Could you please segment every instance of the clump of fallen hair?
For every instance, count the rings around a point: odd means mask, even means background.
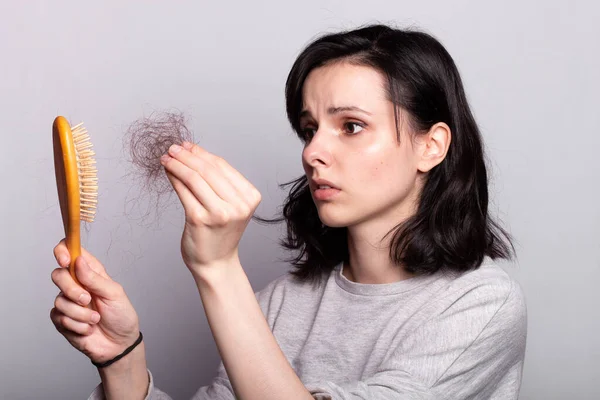
[[[155,208],[157,216],[165,196],[169,197],[174,192],[159,158],[164,155],[172,144],[181,144],[185,141],[193,143],[193,135],[186,125],[186,118],[182,112],[161,111],[152,113],[133,122],[128,128],[123,139],[123,147],[129,162],[134,166],[130,174],[141,195],[134,198],[134,203],[129,206],[135,207],[137,212],[140,208],[140,198],[148,196],[148,212],[142,215],[147,218],[151,208]]]

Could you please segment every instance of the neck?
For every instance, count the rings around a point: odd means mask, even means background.
[[[402,266],[393,263],[390,257],[391,234],[382,240],[383,236],[387,234],[394,226],[389,224],[376,221],[370,221],[359,226],[348,227],[348,239],[349,263],[345,263],[343,269],[343,275],[351,281],[359,283],[370,284],[382,284],[395,282],[411,278],[412,274],[407,273]],[[394,220],[392,219],[383,218],[379,221],[390,220]]]
[[[348,227],[347,239],[349,255],[349,263],[344,264],[343,275],[348,279],[357,283],[374,284],[392,283],[410,278],[415,276],[405,271],[404,266],[393,263],[390,257],[391,240],[394,234],[387,234],[417,211],[419,194],[422,190],[423,180],[418,180],[415,186],[405,199],[397,204]]]

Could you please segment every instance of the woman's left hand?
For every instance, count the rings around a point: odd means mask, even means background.
[[[200,276],[210,268],[238,260],[238,248],[241,237],[250,219],[261,200],[261,193],[236,170],[222,158],[210,153],[197,145],[185,142],[182,147],[175,145],[170,147],[168,153],[161,157],[161,163],[165,167],[167,175],[185,210],[185,226],[181,242],[181,249],[184,262],[195,277]]]

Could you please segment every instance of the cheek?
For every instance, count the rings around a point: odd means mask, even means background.
[[[383,178],[386,178],[386,173],[389,171],[391,163],[393,160],[393,154],[384,147],[384,143],[374,142],[370,146],[366,146],[363,150],[356,153],[354,155],[356,159],[361,160],[361,164],[359,170],[364,179],[370,181],[378,181]]]
[[[411,190],[414,185],[416,177],[416,170],[411,162],[410,155],[397,152],[390,154],[379,154],[374,157],[370,157],[357,169],[356,174],[357,181],[363,189],[361,193],[372,196],[377,192],[377,197],[402,196]]]
[[[393,181],[393,167],[389,164],[389,160],[385,160],[380,157],[365,157],[365,155],[356,155],[355,161],[347,176],[350,178],[350,183],[353,189],[354,195],[361,198],[361,202],[365,200],[373,197],[374,193],[378,193],[375,197],[379,197],[382,192],[389,188]]]

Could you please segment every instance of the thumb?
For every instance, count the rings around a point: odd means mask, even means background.
[[[96,295],[105,299],[116,300],[121,292],[121,286],[112,280],[99,274],[93,270],[83,256],[79,256],[76,260],[75,265],[75,271],[77,278],[87,290]]]

